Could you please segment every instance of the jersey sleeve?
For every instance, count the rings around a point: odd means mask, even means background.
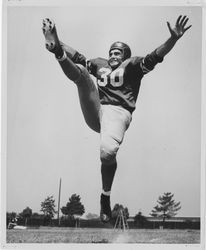
[[[142,71],[143,75],[148,73],[152,70],[153,70],[155,66],[157,63],[161,63],[163,60],[163,58],[158,56],[156,52],[156,50],[154,51],[146,56],[147,57],[143,57],[140,63],[140,67]]]

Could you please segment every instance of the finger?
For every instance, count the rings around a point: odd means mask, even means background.
[[[190,28],[193,26],[191,25],[189,26],[188,27],[184,29],[184,33],[185,32]]]
[[[169,22],[167,22],[167,25],[170,31],[172,30],[171,26]]]
[[[184,22],[182,24],[183,29],[187,23],[189,19],[190,18],[186,18]]]
[[[182,25],[184,22],[187,16],[184,16],[180,21],[180,25]]]
[[[180,18],[181,20],[182,15],[180,15],[177,20],[176,22],[176,26],[180,25],[179,24]]]

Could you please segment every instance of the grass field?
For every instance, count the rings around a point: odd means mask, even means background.
[[[151,230],[147,229],[132,229],[125,231],[110,229],[105,229],[77,228],[79,229],[71,228],[44,228],[42,227],[38,229],[14,230],[7,230],[7,243],[132,243],[163,244],[200,244],[200,230],[166,230],[168,229],[161,230],[155,229]]]

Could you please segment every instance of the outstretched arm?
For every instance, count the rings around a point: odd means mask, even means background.
[[[176,43],[183,35],[192,25],[190,25],[187,27],[185,27],[189,19],[187,16],[184,16],[180,15],[177,20],[174,28],[171,28],[170,24],[168,21],[167,24],[168,28],[170,32],[170,37],[166,42],[156,49],[156,53],[158,56],[163,58],[165,55],[169,53],[172,48],[173,48]]]

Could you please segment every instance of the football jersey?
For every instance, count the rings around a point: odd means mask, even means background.
[[[163,58],[158,56],[154,50],[153,52],[144,57],[132,57],[122,62],[116,69],[112,70],[109,64],[107,59],[99,58],[88,60],[86,66],[90,74],[96,77],[99,92],[100,102],[102,104],[109,104],[121,106],[123,107],[132,113],[135,109],[135,106],[140,87],[141,81],[144,75],[153,70],[156,64],[163,61]],[[81,60],[82,60],[82,54],[76,53],[74,62],[83,64]]]

